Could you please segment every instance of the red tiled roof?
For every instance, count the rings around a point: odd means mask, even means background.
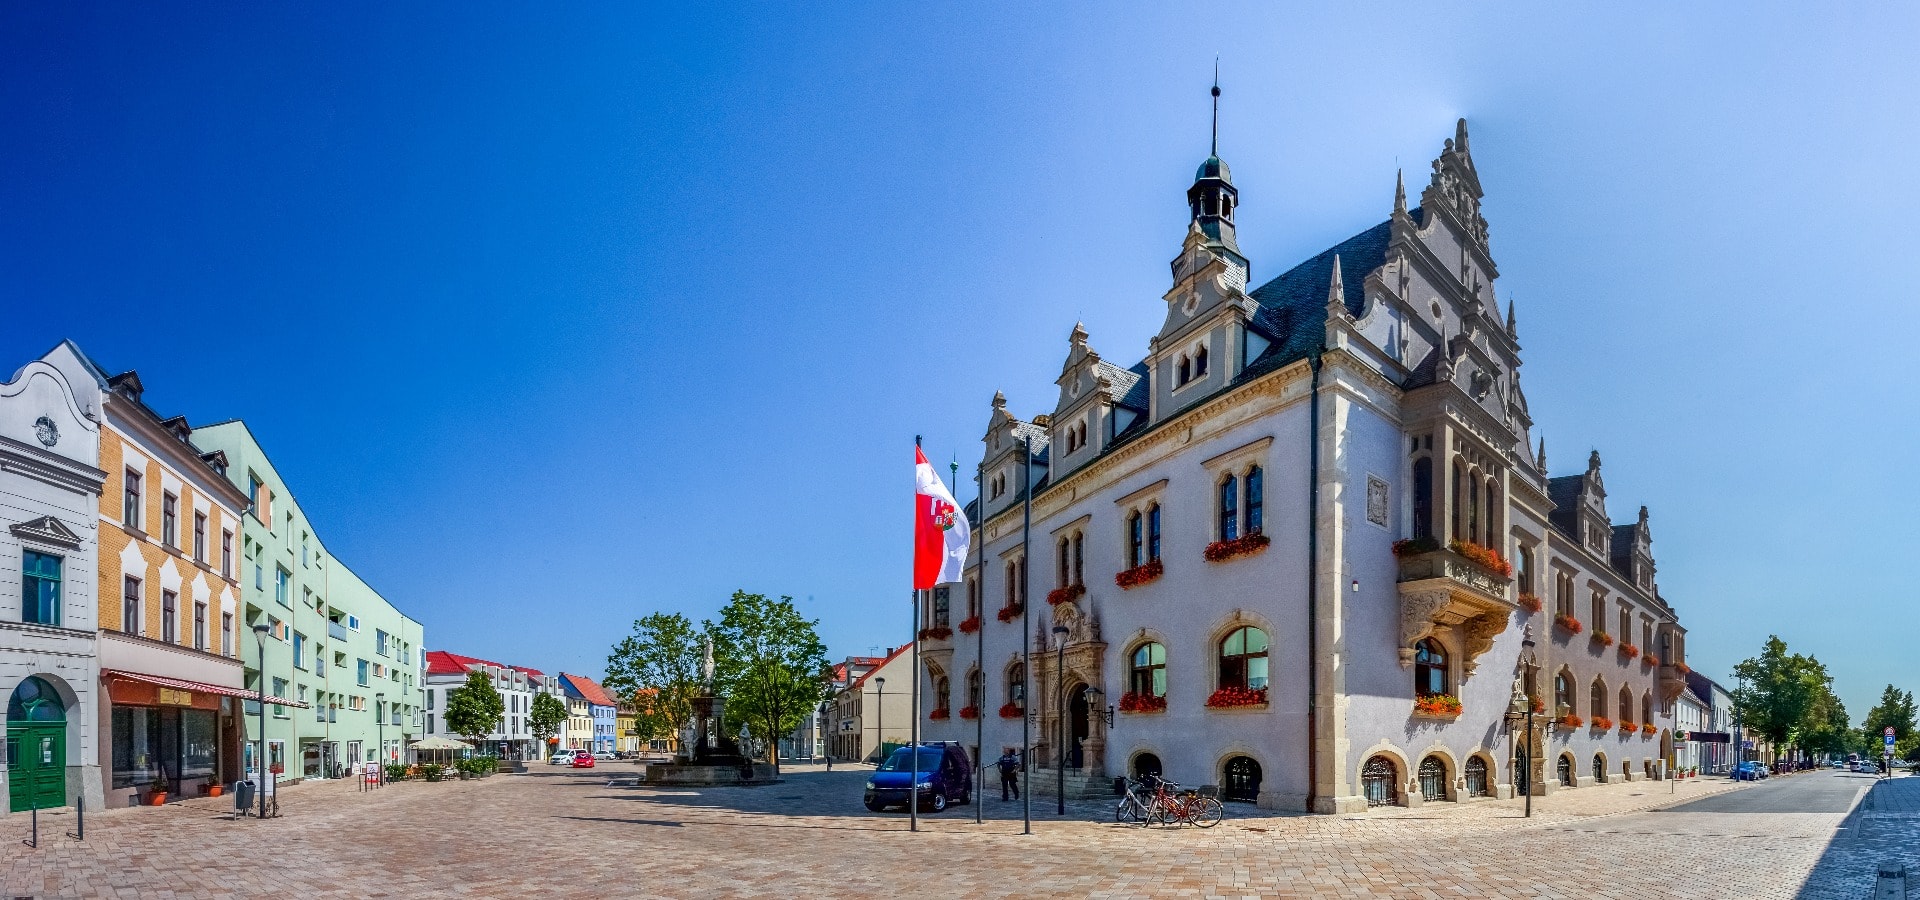
[[[477,666],[491,666],[497,668],[517,670],[533,678],[541,678],[545,676],[538,670],[520,666],[505,665],[493,661],[456,654],[446,651],[428,651],[427,656],[429,675],[453,674],[462,674]]]
[[[596,682],[583,676],[573,675],[562,673],[560,677],[571,685],[584,699],[593,704],[608,706],[614,706],[618,703]]]
[[[879,671],[889,662],[898,657],[913,647],[914,643],[906,643],[883,659],[878,660],[874,666],[862,674],[848,686],[848,690],[861,687],[867,679]]]

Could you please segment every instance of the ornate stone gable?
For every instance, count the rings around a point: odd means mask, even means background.
[[[1484,194],[1470,155],[1466,122],[1463,117],[1457,122],[1455,138],[1446,141],[1442,153],[1433,161],[1431,181],[1422,196],[1422,208],[1430,212],[1440,212],[1454,218],[1473,248],[1490,264],[1491,258],[1488,240],[1488,225],[1481,213],[1481,202]]]

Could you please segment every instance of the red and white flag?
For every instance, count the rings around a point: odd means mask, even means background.
[[[969,544],[968,522],[947,487],[927,460],[920,448],[916,446],[914,589],[930,589],[939,584],[961,581]]]

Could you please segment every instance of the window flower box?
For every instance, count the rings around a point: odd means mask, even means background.
[[[1003,607],[997,612],[996,617],[1003,623],[1010,622],[1024,613],[1024,604],[1010,604]]]
[[[1640,650],[1636,645],[1629,643],[1622,643],[1619,647],[1619,653],[1624,657],[1630,660],[1639,656]]]
[[[1573,730],[1582,727],[1585,723],[1581,716],[1569,714],[1559,719],[1558,723],[1560,727],[1566,730]]]
[[[1660,659],[1649,652],[1642,657],[1644,664],[1651,668],[1657,667],[1661,664]]]
[[[1457,717],[1462,711],[1462,704],[1458,697],[1450,694],[1425,694],[1414,699],[1414,710],[1416,714],[1433,717],[1452,718]]]
[[[980,616],[975,615],[963,621],[957,626],[959,631],[964,634],[972,634],[979,631],[982,623]]]
[[[998,713],[1000,718],[1005,719],[1017,719],[1023,717],[1024,711],[1022,707],[1014,703],[1009,702],[1000,707]]]
[[[1127,589],[1148,583],[1160,577],[1164,572],[1164,566],[1161,560],[1155,559],[1122,571],[1116,574],[1115,579],[1116,584],[1123,589]]]
[[[1267,704],[1268,692],[1266,688],[1253,689],[1237,687],[1224,687],[1215,691],[1205,702],[1205,706],[1216,709],[1242,707],[1263,706]]]
[[[1541,600],[1537,595],[1530,593],[1523,593],[1518,595],[1517,602],[1520,607],[1531,613],[1539,613],[1543,608],[1543,604]]]
[[[1594,730],[1603,732],[1611,730],[1614,726],[1614,722],[1608,717],[1598,715],[1593,717],[1590,724]]]
[[[1655,735],[1659,732],[1658,726],[1654,723],[1642,723],[1641,730],[1645,737],[1651,737]]]
[[[967,706],[962,708],[959,712],[960,718],[968,720],[974,720],[979,718],[980,712],[978,706]]]
[[[1622,736],[1628,736],[1634,734],[1639,730],[1639,724],[1629,721],[1623,721],[1618,723],[1619,730]]]
[[[1687,665],[1682,662],[1674,662],[1670,664],[1676,671],[1682,675],[1690,674],[1691,670]]]
[[[1071,602],[1086,594],[1085,584],[1074,584],[1053,589],[1048,594],[1046,599],[1049,605],[1058,605]]]
[[[1449,542],[1448,549],[1503,579],[1512,576],[1512,566],[1494,549],[1468,541],[1453,540]]]
[[[1441,545],[1436,539],[1428,537],[1415,539],[1404,539],[1395,541],[1392,546],[1392,551],[1396,557],[1405,556],[1414,556],[1439,550]]]
[[[1204,551],[1204,557],[1207,561],[1216,562],[1225,561],[1240,556],[1256,553],[1265,549],[1272,540],[1260,532],[1253,532],[1244,536],[1230,540],[1216,541],[1209,544]]]
[[[919,633],[919,639],[923,641],[930,640],[946,640],[952,638],[953,630],[949,627],[939,626],[922,629]]]
[[[1611,646],[1615,643],[1615,639],[1609,634],[1603,631],[1597,631],[1592,634],[1591,639],[1592,642],[1603,647]]]
[[[1157,696],[1132,692],[1127,692],[1121,696],[1118,708],[1121,712],[1134,713],[1147,713],[1163,711],[1167,708],[1167,699],[1163,696]]]
[[[935,720],[945,720],[951,718],[951,713],[949,709],[943,707],[931,710],[929,714],[929,718]]]
[[[1572,634],[1578,634],[1582,632],[1583,628],[1582,624],[1575,618],[1571,616],[1562,614],[1555,617],[1555,625],[1567,631]]]

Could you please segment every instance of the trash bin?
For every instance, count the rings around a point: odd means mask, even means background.
[[[1126,779],[1122,776],[1116,776],[1113,780],[1112,789],[1113,795],[1117,797],[1126,795]]]
[[[234,783],[233,792],[235,800],[235,810],[236,818],[245,814],[253,808],[256,789],[255,783],[249,779]]]

